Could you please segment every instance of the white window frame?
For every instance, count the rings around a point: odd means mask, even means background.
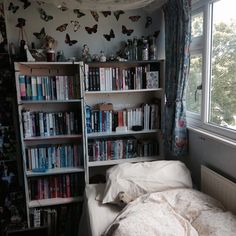
[[[191,129],[191,127],[203,129],[205,132],[209,132],[209,134],[214,134],[217,136],[226,137],[224,138],[229,139],[235,142],[236,136],[236,130],[232,130],[225,127],[220,127],[222,126],[212,124],[208,122],[209,115],[210,95],[210,83],[211,63],[210,56],[211,58],[212,27],[212,3],[216,2],[221,0],[198,0],[192,8],[192,15],[199,14],[197,13],[203,12],[203,35],[196,39],[191,46],[190,50],[193,55],[199,52],[202,53],[203,58],[202,59],[202,90],[201,111],[201,115],[191,112],[187,112],[187,117],[188,125]]]

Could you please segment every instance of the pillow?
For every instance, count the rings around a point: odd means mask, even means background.
[[[120,204],[117,198],[119,193],[123,192],[129,195],[133,199],[135,199],[142,194],[166,190],[176,188],[192,188],[192,182],[191,178],[190,173],[185,164],[179,161],[161,161],[146,162],[134,163],[125,163],[113,166],[107,170],[106,175],[106,186],[104,192],[103,199],[102,203],[109,203]]]

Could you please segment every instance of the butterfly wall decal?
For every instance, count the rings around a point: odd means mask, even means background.
[[[118,21],[121,14],[124,14],[124,11],[120,10],[116,10],[118,11],[114,11],[113,13],[115,17],[117,20]]]
[[[97,12],[98,11],[91,11],[90,10],[91,14],[95,20],[97,22],[98,22],[99,16]]]
[[[123,24],[122,26],[122,33],[128,35],[126,36],[130,36],[133,32],[135,30],[131,29],[127,29]]]
[[[159,35],[160,33],[160,31],[159,30],[157,31],[155,31],[153,35],[156,39]]]
[[[24,3],[23,7],[24,9],[28,8],[31,4],[31,2],[27,0],[20,0],[20,2]]]
[[[113,29],[111,29],[109,34],[103,34],[104,38],[108,41],[112,40],[111,39],[111,38],[115,38],[115,35]]]
[[[57,6],[58,9],[62,11],[64,11],[68,10],[68,7],[67,7],[65,2],[62,2],[62,4]]]
[[[142,16],[136,15],[134,16],[129,16],[129,19],[134,22],[138,21],[141,17]]]
[[[77,40],[71,40],[69,35],[67,32],[65,39],[65,43],[69,45],[70,46],[71,46],[77,43]]]
[[[19,8],[19,6],[15,5],[11,2],[10,3],[8,7],[8,10],[14,12],[12,13],[16,13]]]
[[[46,3],[43,1],[36,1],[36,3],[40,6]]]
[[[99,25],[96,24],[92,27],[91,28],[86,26],[85,29],[86,30],[88,34],[96,33],[97,31],[97,26]]]
[[[66,22],[65,24],[63,24],[57,27],[56,30],[61,32],[65,31],[68,25]]]
[[[74,9],[73,11],[77,16],[77,18],[81,18],[81,17],[85,16],[85,13],[82,12],[78,9]]]
[[[75,21],[71,20],[71,25],[72,23],[74,32],[76,32],[80,27],[80,25],[78,21]]]
[[[47,22],[48,21],[53,19],[53,16],[47,15],[45,11],[41,8],[39,10],[40,14],[40,18]]]
[[[145,28],[148,28],[152,23],[152,18],[149,16],[147,16],[146,19]]]
[[[105,17],[106,17],[110,15],[111,15],[111,11],[103,11],[101,12],[104,16]]]
[[[16,27],[21,28],[24,26],[25,26],[25,24],[26,20],[23,18],[18,18],[18,22],[16,26]]]
[[[44,27],[39,31],[41,32],[34,32],[33,34],[37,39],[42,40],[46,37],[45,28]]]

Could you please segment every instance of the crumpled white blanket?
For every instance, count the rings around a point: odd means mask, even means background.
[[[105,236],[224,236],[236,236],[236,217],[229,212],[226,212],[220,203],[207,195],[192,189],[175,189],[171,190],[143,195],[127,205],[103,234]]]

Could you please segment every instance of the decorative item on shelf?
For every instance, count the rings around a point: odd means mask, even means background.
[[[103,50],[102,52],[101,50],[99,60],[101,62],[106,62],[106,57]]]
[[[47,54],[46,52],[47,57],[47,61],[50,62],[54,62],[56,60],[55,55],[55,51],[52,49],[47,50]]]
[[[93,62],[99,62],[99,55],[97,54],[93,54],[92,59]]]
[[[142,54],[142,60],[144,60],[144,61],[149,59],[149,47],[148,42],[145,38],[143,41]]]
[[[26,45],[25,43],[24,48],[26,52],[26,57],[28,62],[34,62],[35,60],[35,59],[32,55],[29,49],[27,43]]]
[[[61,50],[57,52],[57,56],[56,60],[59,62],[61,62],[65,61],[64,53],[63,50]]]
[[[149,50],[149,56],[150,60],[156,60],[157,58],[157,53],[156,38],[153,36],[151,36],[149,42],[150,40],[149,45],[150,45]]]
[[[91,56],[89,52],[89,48],[87,44],[84,44],[83,46],[82,53],[82,57],[83,61],[88,62],[92,61],[92,60]]]

